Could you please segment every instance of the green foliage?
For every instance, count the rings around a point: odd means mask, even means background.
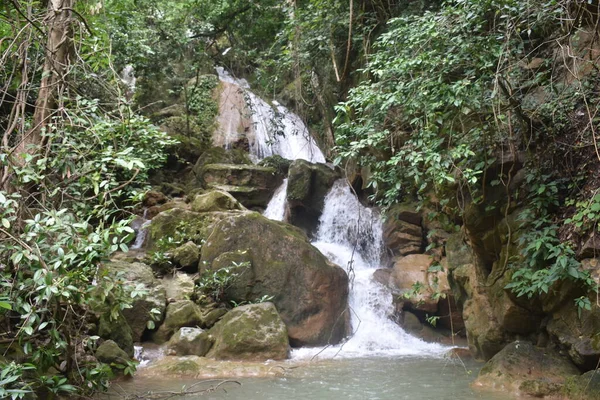
[[[250,267],[250,262],[232,262],[231,266],[218,269],[214,271],[210,270],[205,270],[196,282],[196,286],[195,291],[199,302],[210,300],[218,302],[223,302],[223,297],[227,288],[234,282],[237,277]]]

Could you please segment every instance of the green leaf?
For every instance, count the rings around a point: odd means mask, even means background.
[[[2,218],[2,222],[1,220],[3,226],[7,229],[11,228],[10,227],[10,223],[8,219],[4,218]]]
[[[12,310],[12,307],[10,303],[4,301],[0,301],[0,308],[8,310]]]

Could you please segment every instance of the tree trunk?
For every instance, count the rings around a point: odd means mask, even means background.
[[[44,144],[42,133],[55,114],[60,97],[64,91],[66,74],[68,75],[72,51],[72,10],[76,0],[49,0],[45,24],[48,33],[45,53],[45,59],[40,87],[37,98],[31,129],[24,133],[15,151],[17,156],[26,153],[32,153],[30,146],[39,146]]]

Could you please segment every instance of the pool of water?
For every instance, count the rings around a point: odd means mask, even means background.
[[[103,399],[112,399],[123,398],[125,393],[135,393],[142,398],[167,398],[167,392],[181,392],[184,385],[188,391],[198,391],[221,384],[216,391],[176,397],[176,398],[221,400],[226,399],[261,400],[297,400],[315,399],[340,400],[345,399],[394,400],[406,399],[415,400],[463,400],[480,399],[491,400],[514,399],[506,394],[473,390],[470,385],[477,375],[482,364],[471,362],[463,363],[459,360],[436,358],[404,357],[378,357],[368,358],[323,360],[300,364],[290,363],[283,377],[275,378],[233,379],[222,384],[222,380],[214,380],[203,383],[175,379],[137,378],[127,382],[116,383],[112,388],[112,395],[103,395]],[[148,395],[149,390],[154,392],[152,396]]]

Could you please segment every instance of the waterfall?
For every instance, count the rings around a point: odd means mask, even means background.
[[[224,142],[222,143],[226,148],[240,138],[239,130],[238,126],[243,118],[249,118],[252,123],[247,134],[251,155],[257,160],[274,155],[279,155],[289,160],[302,159],[312,162],[325,163],[325,157],[299,116],[291,112],[275,101],[272,106],[249,90],[249,85],[246,80],[234,78],[220,66],[217,71],[221,81],[230,86],[223,93],[220,103],[221,112],[229,114],[231,109],[235,109],[237,113],[233,118],[229,117],[219,123]],[[242,92],[245,102],[246,113],[239,109],[244,107],[240,104],[231,88],[238,92]],[[236,123],[232,124],[233,119]]]
[[[372,279],[374,271],[379,268],[383,249],[382,236],[382,223],[378,213],[361,205],[345,181],[338,180],[326,197],[323,213],[320,219],[317,237],[313,243],[324,255],[347,271],[351,281],[349,300],[351,312],[352,336],[343,344],[324,349],[304,348],[294,350],[293,358],[309,358],[317,355],[324,358],[339,357],[353,357],[403,355],[439,355],[448,350],[443,346],[425,342],[408,334],[388,317],[393,313],[392,296],[389,290]]]
[[[283,221],[285,216],[287,189],[288,180],[286,177],[280,187],[277,188],[271,200],[268,205],[263,214],[266,217],[270,219],[279,221]]]

